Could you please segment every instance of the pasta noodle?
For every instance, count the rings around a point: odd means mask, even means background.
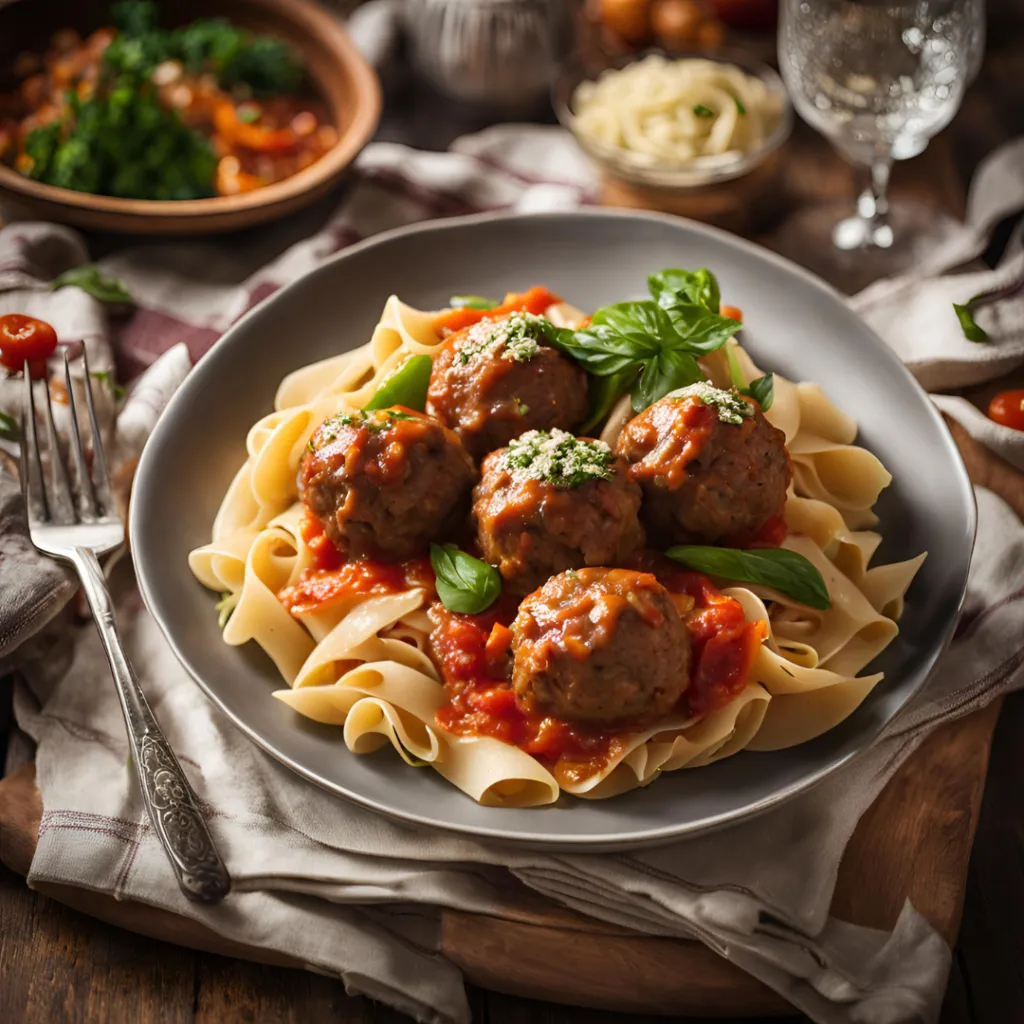
[[[473,799],[491,806],[536,806],[554,802],[563,792],[590,799],[606,798],[650,783],[663,773],[702,766],[744,750],[774,750],[807,741],[831,729],[854,711],[883,676],[858,674],[896,637],[904,595],[923,559],[871,567],[881,536],[866,528],[874,523],[872,506],[891,478],[873,454],[855,445],[856,424],[832,404],[817,385],[775,378],[775,400],[766,418],[786,435],[794,472],[784,514],[790,533],[783,546],[804,556],[821,572],[831,599],[831,608],[820,612],[762,585],[728,586],[723,593],[739,602],[747,622],[765,622],[765,639],[756,650],[745,686],[736,698],[702,716],[670,719],[617,741],[602,770],[582,779],[563,761],[550,768],[519,748],[489,736],[455,736],[439,726],[435,714],[448,703],[444,686],[429,654],[428,590],[413,585],[396,594],[351,596],[292,615],[277,596],[316,562],[303,535],[297,479],[304,450],[318,424],[338,412],[361,409],[386,376],[409,355],[436,355],[443,344],[433,325],[436,314],[414,309],[391,297],[368,344],[294,372],[279,385],[274,411],[253,426],[247,438],[247,459],[231,483],[213,525],[211,542],[190,554],[190,568],[204,586],[226,594],[233,610],[223,631],[224,642],[237,646],[253,640],[271,657],[287,686],[273,695],[301,716],[341,728],[341,737],[351,752],[362,755],[390,745],[409,765],[430,766]],[[714,385],[731,385],[726,348],[702,359],[702,366]],[[627,397],[612,410],[602,438],[612,444],[630,415]],[[584,314],[562,302],[547,311],[553,322],[578,325]],[[730,352],[747,382],[761,373],[734,340]]]
[[[653,54],[623,68],[606,70],[597,80],[580,83],[573,96],[573,126],[578,135],[591,144],[621,151],[621,157],[637,167],[660,165],[682,168],[696,161],[722,161],[761,146],[781,122],[781,103],[760,78],[749,75],[734,65],[703,59],[669,59]]]

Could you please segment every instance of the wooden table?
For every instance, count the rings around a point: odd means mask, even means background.
[[[27,889],[22,879],[0,865],[0,1021],[259,1021],[401,1022],[407,1019],[393,1010],[345,994],[339,982],[308,973],[268,967],[193,951],[129,934],[68,909]],[[995,732],[988,777],[968,879],[964,913],[942,1020],[944,1024],[997,1024],[1024,1019],[1024,853],[1024,805],[1019,794],[1024,768],[1024,693],[1007,698]],[[893,195],[909,195],[961,214],[966,184],[979,160],[1000,142],[1024,131],[1024,32],[995,35],[994,46],[956,121],[919,158],[896,168]],[[789,205],[848,194],[853,185],[850,172],[814,134],[800,126],[794,137],[786,184]],[[665,1019],[580,1010],[473,989],[469,992],[475,1020],[492,1024],[523,1024],[528,1021],[573,1024],[641,1024]],[[11,735],[10,688],[0,683],[0,760]],[[757,239],[771,245],[771,234]]]

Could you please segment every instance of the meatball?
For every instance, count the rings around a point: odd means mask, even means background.
[[[624,569],[590,568],[569,571],[554,577],[523,601],[513,625],[513,687],[520,707],[564,720],[603,726],[649,723],[671,712],[690,684],[690,636],[669,594],[653,575]]]
[[[487,318],[451,336],[435,360],[428,391],[428,410],[457,433],[470,454],[479,459],[530,429],[572,429],[581,423],[587,414],[587,377],[581,367],[542,341],[547,321],[528,313],[515,313],[503,318]]]
[[[570,568],[619,563],[643,544],[643,533],[638,516],[641,499],[640,487],[628,479],[626,463],[601,442],[579,438],[559,430],[529,432],[484,459],[481,479],[474,491],[473,513],[482,557],[499,568],[509,593],[525,596],[552,575]]]
[[[344,555],[403,559],[418,553],[464,515],[466,501],[476,474],[474,464],[457,437],[435,419],[397,407],[375,411],[338,415],[327,420],[314,431],[300,469],[300,489],[305,506],[321,521],[325,532]]]
[[[653,542],[662,547],[677,543],[744,544],[753,540],[768,521],[782,514],[792,473],[783,432],[770,425],[758,407],[735,392],[722,391],[707,384],[697,384],[674,392],[650,406],[626,425],[619,438],[616,451],[630,463],[629,476],[643,488],[642,520]]]

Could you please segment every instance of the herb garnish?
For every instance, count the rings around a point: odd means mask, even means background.
[[[14,419],[4,412],[0,411],[0,439],[13,441],[17,441],[19,437],[18,425]]]
[[[86,292],[101,302],[116,304],[128,304],[134,300],[122,281],[105,276],[96,264],[86,264],[71,269],[55,278],[50,285],[51,290],[57,290],[64,287],[77,287]]]
[[[708,546],[681,545],[670,548],[665,552],[668,557],[692,569],[726,579],[772,587],[803,604],[819,610],[828,610],[832,604],[825,581],[816,567],[802,555],[785,549],[757,549],[747,550]]]
[[[102,371],[94,371],[89,374],[92,378],[108,387],[115,401],[121,400],[126,394],[124,387],[118,384],[111,369]]]
[[[741,322],[720,315],[720,292],[714,275],[707,270],[668,269],[651,276],[647,282],[652,299],[621,303],[596,310],[589,326],[578,331],[551,329],[545,340],[580,363],[594,377],[614,380],[591,383],[591,413],[585,428],[590,429],[604,417],[621,395],[631,391],[633,411],[639,412],[675,389],[707,379],[697,363],[698,357],[716,350],[741,328]]]
[[[991,339],[987,332],[975,322],[971,305],[984,295],[975,295],[964,304],[953,303],[953,308],[965,338],[973,343],[988,343]]]
[[[454,543],[431,544],[430,551],[431,563],[436,576],[436,589],[440,600],[448,610],[462,614],[477,614],[489,607],[501,593],[501,577],[497,569],[459,549]]]
[[[695,115],[704,118],[711,118],[715,117],[715,112],[704,104],[697,104],[692,108]]]
[[[733,98],[735,103],[738,114],[742,115],[746,115],[746,109],[744,105],[738,97],[734,96]]]
[[[504,359],[517,362],[527,362],[540,353],[540,340],[555,332],[554,326],[543,317],[523,312],[514,312],[502,321],[486,318],[469,328],[464,339],[458,344],[457,357],[461,364],[466,365],[483,356],[499,355]]]
[[[735,388],[740,394],[749,396],[758,402],[763,412],[767,412],[772,406],[774,399],[774,373],[768,373],[746,384],[732,344],[726,346],[726,354],[731,379]]]
[[[340,413],[326,419],[318,429],[321,443],[330,443],[336,440],[341,429],[351,426],[365,427],[371,434],[379,434],[391,427],[393,421],[414,421],[421,418],[400,409],[389,408],[384,410],[372,410],[362,409],[352,412]],[[312,436],[307,443],[307,449],[312,452],[316,450]],[[372,414],[382,412],[384,416]]]
[[[697,398],[705,405],[716,408],[720,422],[734,425],[741,425],[743,420],[753,416],[751,405],[734,391],[721,390],[706,382],[699,382],[668,393],[667,398],[679,400],[692,397]]]
[[[583,439],[558,429],[550,431],[531,430],[510,442],[501,459],[502,466],[517,480],[540,480],[558,488],[573,489],[593,479],[611,480],[614,475],[613,465],[615,457],[608,445],[600,441]]]
[[[413,355],[404,360],[384,381],[364,407],[366,412],[393,406],[401,406],[421,412],[425,410],[426,398],[432,367],[432,358],[426,355]]]
[[[488,310],[496,308],[500,303],[484,297],[472,295],[456,295],[449,298],[449,306],[454,309],[465,308],[479,310]]]

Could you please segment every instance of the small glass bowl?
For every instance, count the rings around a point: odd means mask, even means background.
[[[670,54],[657,50],[648,50],[603,63],[589,61],[577,54],[565,65],[553,88],[552,101],[559,122],[573,134],[578,144],[600,168],[606,178],[606,203],[656,208],[730,226],[738,214],[749,220],[750,204],[760,200],[776,181],[781,164],[780,150],[793,129],[793,107],[780,76],[768,66],[734,55]],[[698,58],[733,65],[764,82],[770,92],[779,99],[781,115],[778,125],[758,146],[750,151],[701,156],[683,166],[658,163],[646,155],[637,154],[621,147],[598,142],[577,132],[571,102],[580,83],[597,79],[602,72],[634,63],[654,53],[671,60]]]

